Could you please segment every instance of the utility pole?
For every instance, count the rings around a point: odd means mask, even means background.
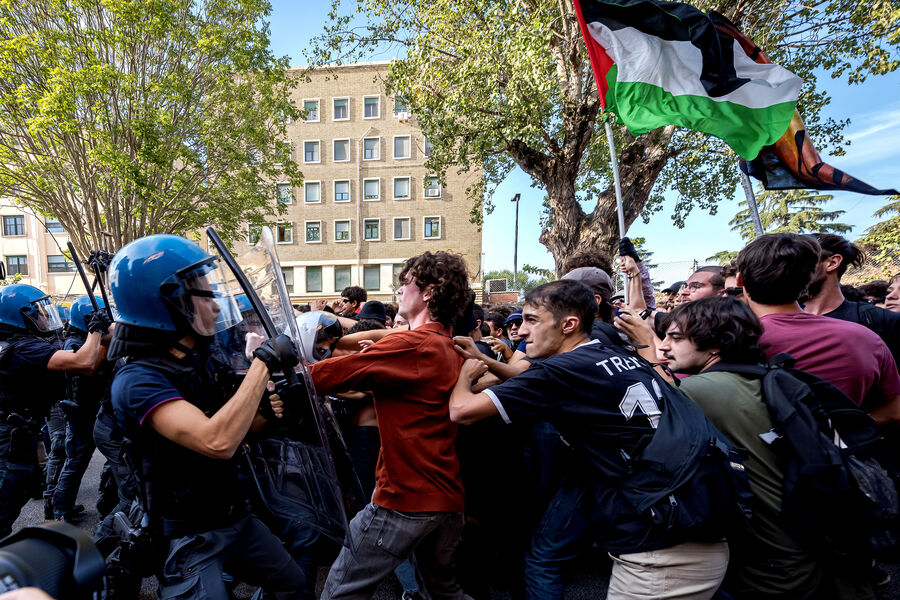
[[[519,202],[521,194],[517,193],[512,197],[511,201],[515,203],[516,207],[515,212],[515,222],[514,245],[514,267],[513,290],[517,290],[517,257],[518,235]]]

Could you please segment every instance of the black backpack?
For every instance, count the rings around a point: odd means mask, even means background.
[[[885,455],[882,440],[871,417],[833,384],[814,375],[793,368],[794,360],[788,353],[774,356],[768,365],[731,364],[717,363],[705,371],[726,371],[761,378],[763,397],[774,427],[769,440],[785,460],[785,475],[782,510],[784,521],[798,538],[806,542],[809,548],[852,559],[870,560],[872,553],[893,549],[897,543],[897,521],[900,509],[891,461]]]
[[[622,452],[631,472],[619,488],[641,516],[669,542],[675,544],[690,541],[717,541],[730,536],[744,534],[751,516],[752,492],[739,454],[707,418],[700,407],[654,372],[654,387],[658,387],[663,401],[660,419],[652,438],[634,458]]]

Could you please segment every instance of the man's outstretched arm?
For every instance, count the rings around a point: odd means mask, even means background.
[[[462,366],[458,380],[451,394],[449,406],[450,418],[454,423],[463,424],[470,424],[497,414],[498,410],[489,396],[484,393],[476,393],[472,391],[472,385],[488,370],[484,362],[478,359],[467,359]]]

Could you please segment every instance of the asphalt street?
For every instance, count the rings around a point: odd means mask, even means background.
[[[599,600],[605,598],[608,581],[609,562],[600,552],[594,551],[583,558],[574,568],[565,591],[565,600]],[[98,521],[98,514],[95,506],[103,457],[96,451],[85,476],[78,497],[78,502],[84,505],[87,510],[86,518],[78,526],[92,532]],[[14,527],[14,531],[25,526],[44,523],[42,500],[30,500],[24,508]],[[881,599],[900,600],[900,565],[889,565],[885,568],[891,576],[891,582],[881,590]],[[392,600],[401,598],[402,589],[393,577],[380,586],[374,600]],[[157,585],[155,579],[145,579],[139,600],[151,600],[155,598]],[[241,585],[234,591],[237,599],[249,599],[255,590],[247,585]],[[511,595],[507,590],[491,589],[492,600],[511,600]],[[320,591],[328,568],[324,567],[319,570],[318,590]]]

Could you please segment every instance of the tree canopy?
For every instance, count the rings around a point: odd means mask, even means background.
[[[270,50],[267,17],[271,10],[268,0],[0,0],[0,194],[41,214],[57,218],[82,254],[92,247],[114,251],[131,240],[152,233],[186,234],[211,223],[225,239],[234,239],[245,221],[260,221],[280,208],[275,201],[274,181],[302,183],[301,173],[277,141],[285,134],[285,119],[300,116],[288,97],[296,82],[287,75],[288,58],[275,59]]]
[[[594,80],[571,0],[357,0],[346,11],[339,0],[334,0],[325,31],[308,54],[310,63],[319,66],[368,59],[374,51],[390,49],[404,58],[392,62],[386,86],[405,99],[434,148],[427,166],[440,175],[450,168],[483,169],[484,183],[469,190],[475,222],[482,216],[483,203],[490,210],[490,191],[518,164],[545,192],[549,211],[540,239],[557,261],[576,251],[593,248],[612,253],[619,234],[605,136]],[[841,132],[848,122],[822,118],[821,108],[831,101],[820,75],[861,83],[870,75],[893,71],[898,65],[900,7],[890,0],[816,0],[801,4],[784,0],[695,2],[702,9],[714,8],[739,25],[776,61],[806,80],[799,104],[811,137],[821,150],[840,155],[844,144]],[[720,200],[732,198],[739,178],[735,156],[721,141],[698,133],[666,126],[636,137],[618,126],[616,135],[627,224],[661,210],[664,190],[674,190],[678,198],[672,218],[679,227],[695,206],[714,213]]]
[[[822,206],[832,200],[833,196],[808,190],[792,190],[776,191],[761,192],[756,198],[761,222],[766,233],[775,233],[786,232],[801,233],[824,232],[840,234],[851,230],[852,226],[834,221],[844,214],[843,210],[826,211]],[[733,231],[738,231],[743,239],[749,242],[754,239],[755,233],[746,200],[742,200],[738,206],[744,206],[729,223]]]
[[[878,210],[874,216],[884,218],[869,228],[857,242],[865,246],[869,252],[869,257],[877,263],[893,262],[900,254],[900,196],[892,196],[887,204]]]

